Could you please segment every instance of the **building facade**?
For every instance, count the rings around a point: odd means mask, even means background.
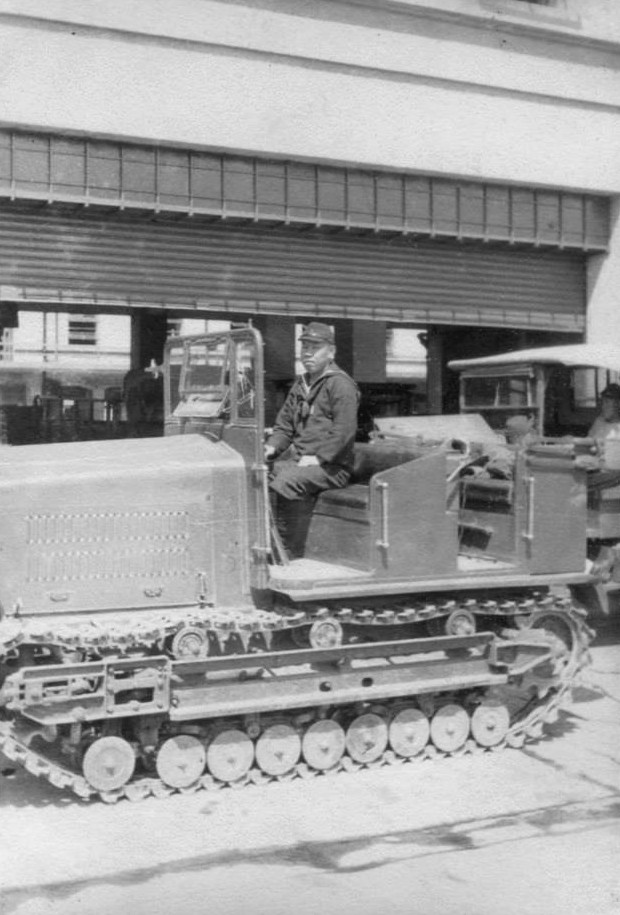
[[[386,328],[423,330],[428,354],[428,402],[433,413],[454,407],[454,387],[445,366],[449,358],[566,340],[620,339],[620,229],[618,222],[620,183],[620,15],[613,0],[426,0],[233,0],[110,0],[94,5],[72,0],[0,0],[0,319],[7,328],[28,314],[123,315],[129,319],[132,365],[138,368],[159,357],[171,319],[251,319],[265,332],[267,373],[274,390],[292,376],[294,325],[314,317],[335,325],[340,359],[362,384],[386,383]]]

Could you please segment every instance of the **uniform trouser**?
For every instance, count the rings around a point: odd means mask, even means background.
[[[270,487],[276,495],[276,521],[279,534],[290,558],[298,558],[303,556],[310,520],[316,499],[319,493],[328,489],[344,487],[348,481],[350,475],[344,468],[334,465],[321,466],[317,465],[301,466],[294,460],[282,460],[274,464]]]

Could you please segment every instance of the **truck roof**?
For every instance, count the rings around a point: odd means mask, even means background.
[[[481,358],[452,360],[448,364],[451,369],[462,371],[475,368],[530,364],[558,364],[573,367],[597,367],[620,372],[620,348],[607,344],[581,343],[519,350]]]

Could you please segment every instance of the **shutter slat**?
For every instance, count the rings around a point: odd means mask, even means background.
[[[212,309],[324,315],[410,321],[422,319],[436,323],[476,323],[480,325],[582,330],[585,318],[585,257],[582,253],[426,239],[386,239],[379,236],[245,226],[189,220],[155,220],[120,214],[104,216],[56,211],[52,207],[37,211],[15,208],[0,209],[0,284],[23,290],[22,297],[49,294],[51,299],[124,300],[133,307],[152,305]]]

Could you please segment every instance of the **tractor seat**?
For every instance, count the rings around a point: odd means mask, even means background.
[[[328,490],[321,493],[317,500],[315,511],[320,514],[361,520],[366,518],[370,499],[370,490],[368,484],[375,474],[415,459],[423,453],[422,449],[405,448],[399,445],[383,443],[356,443],[354,447],[354,465],[350,485],[344,488]]]
[[[367,510],[369,503],[369,486],[361,484],[353,484],[344,488],[328,490],[321,493],[317,504],[320,503],[320,507],[326,509],[325,513],[331,514],[334,509],[336,510],[340,507],[345,507],[354,510]]]
[[[351,479],[351,484],[368,484],[373,475],[415,459],[428,452],[429,449],[406,447],[398,443],[376,442],[374,443],[355,443],[354,448],[354,464]]]

